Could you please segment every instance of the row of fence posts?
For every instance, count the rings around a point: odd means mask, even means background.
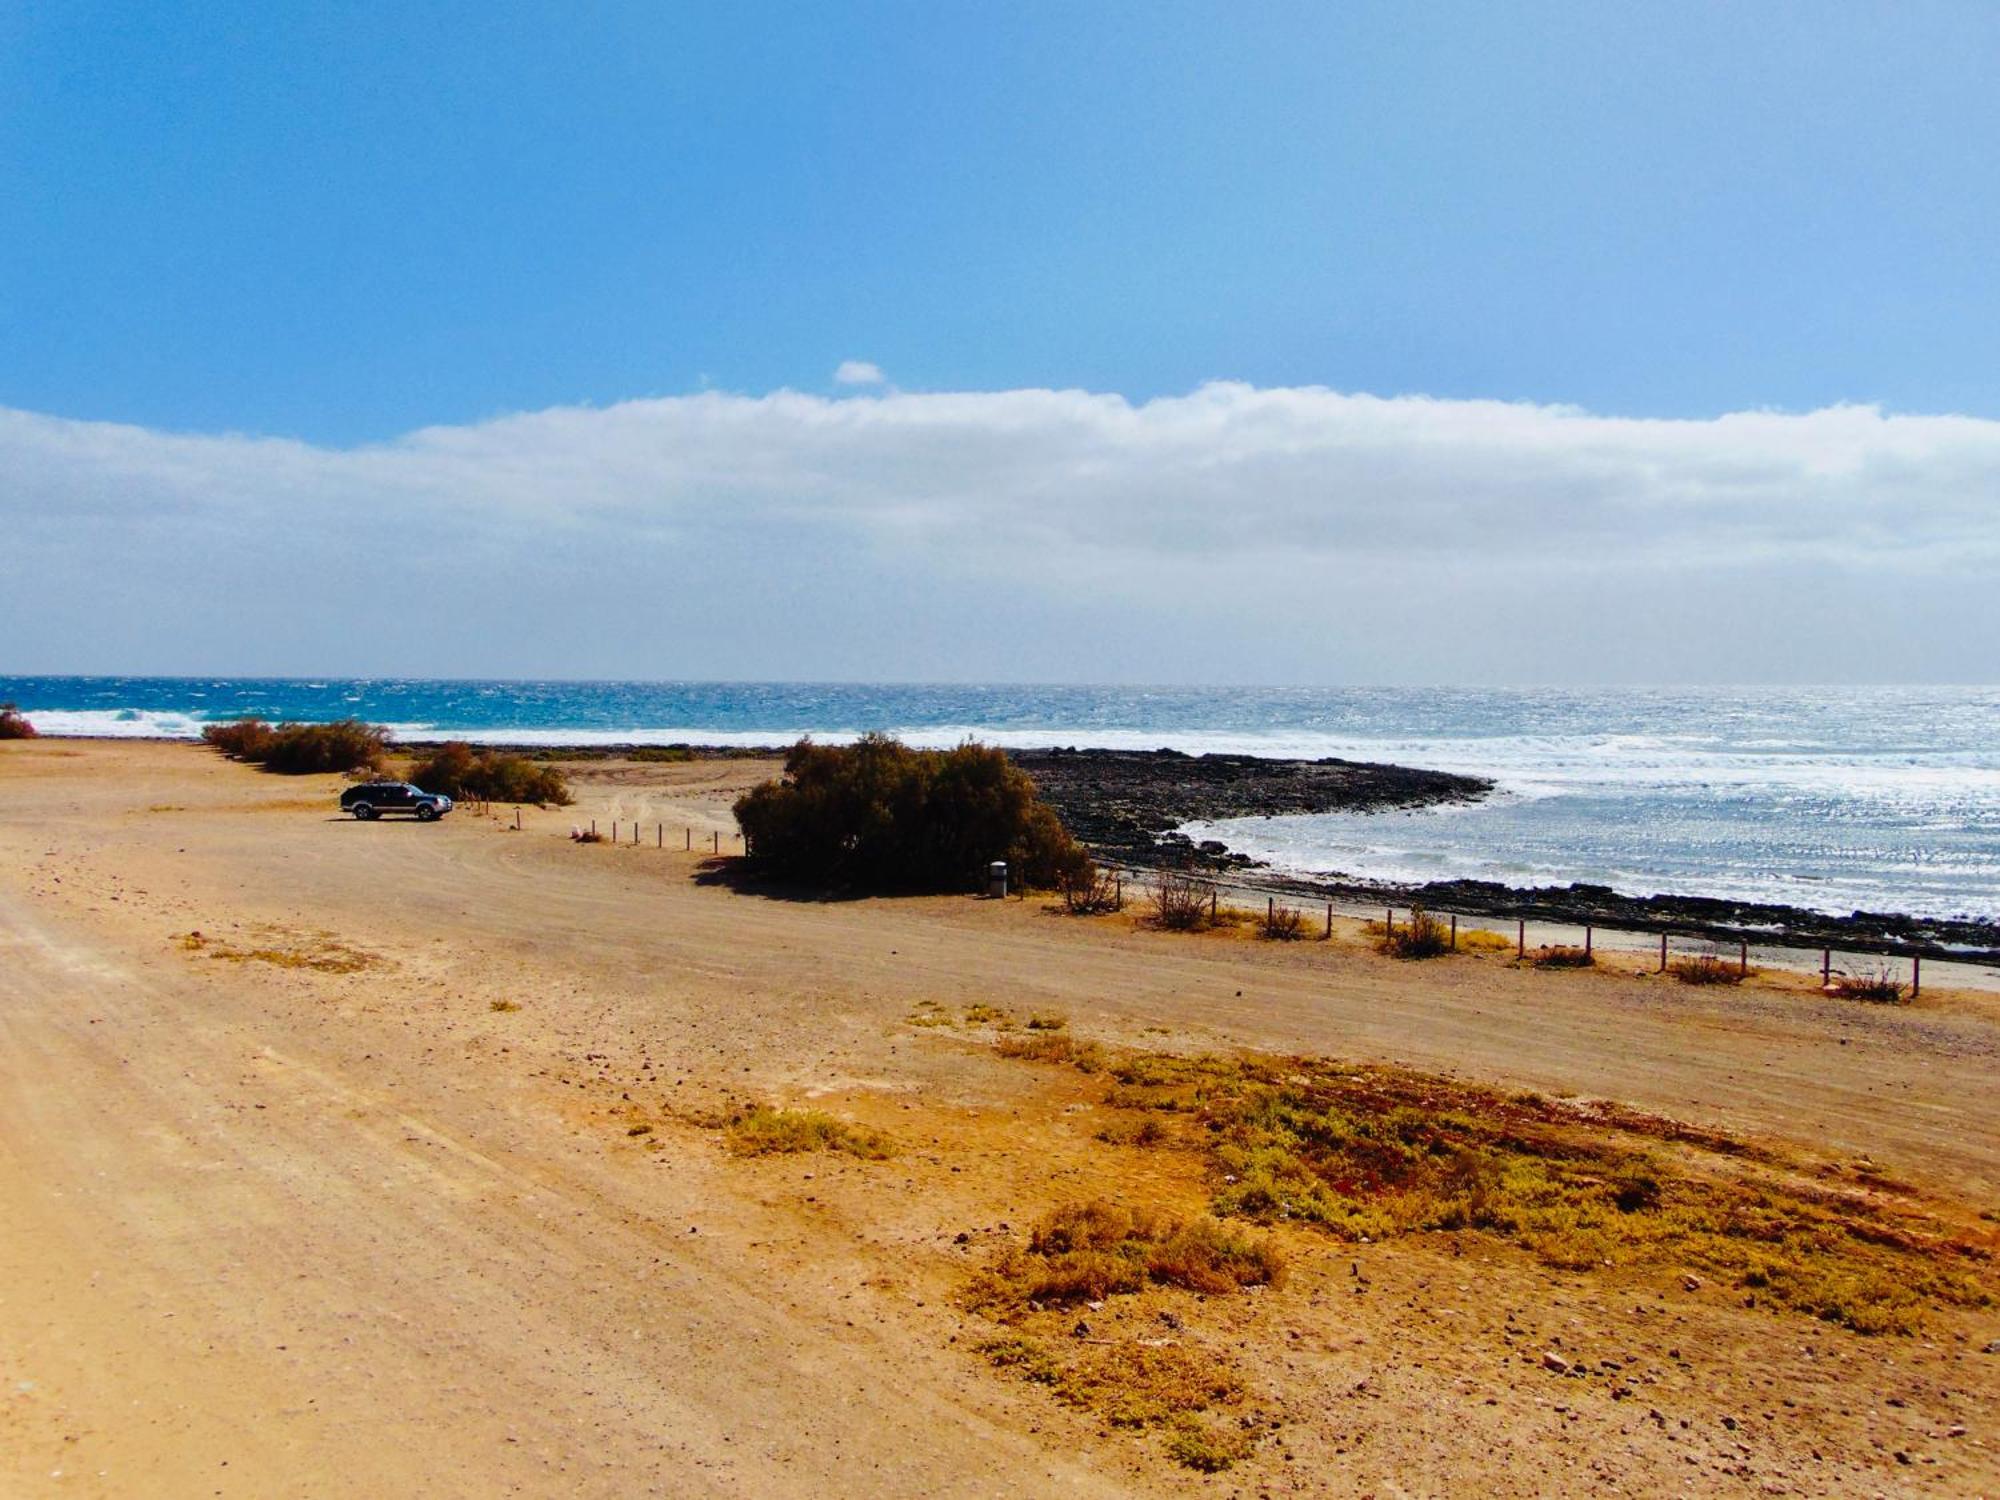
[[[1921,994],[1921,955],[1912,955],[1909,994],[1914,999]],[[1821,972],[1822,988],[1831,987],[1833,973],[1831,947],[1823,947]],[[1670,965],[1670,933],[1661,932],[1658,973],[1666,973]],[[1738,977],[1747,977],[1750,971],[1748,939],[1739,939]],[[1517,959],[1525,960],[1527,954],[1525,917],[1517,919]],[[1448,949],[1458,951],[1458,916],[1448,913]],[[1583,953],[1594,957],[1594,923],[1583,925]],[[1219,885],[1210,883],[1209,919],[1214,922],[1219,910]],[[1324,934],[1329,941],[1332,937],[1335,914],[1334,904],[1325,903]],[[1393,936],[1395,929],[1395,907],[1385,907],[1384,935]],[[1276,896],[1267,896],[1266,926],[1275,926]],[[1118,902],[1123,907],[1122,876],[1118,884]]]
[[[631,844],[636,847],[642,840],[642,824],[635,819],[631,824]],[[622,820],[612,820],[609,841],[616,845],[621,842],[619,831]],[[664,823],[656,823],[656,847],[664,849]],[[721,835],[718,829],[711,833],[712,853],[719,855]],[[692,827],[684,827],[684,851],[692,851]],[[747,837],[740,832],[731,836],[734,841],[744,842],[746,853],[748,849]],[[589,823],[590,832],[594,837],[598,832],[597,820],[593,819]],[[520,828],[520,815],[517,807],[515,827]]]

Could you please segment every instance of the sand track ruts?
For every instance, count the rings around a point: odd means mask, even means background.
[[[1628,977],[1540,975],[1472,961],[1403,968],[1356,950],[1183,940],[1046,916],[1034,904],[933,900],[798,904],[695,884],[696,861],[674,850],[578,848],[562,834],[611,803],[529,815],[521,834],[466,816],[432,828],[328,819],[331,781],[279,782],[181,746],[39,746],[0,754],[0,1493],[138,1495],[1091,1495],[1215,1487],[1164,1469],[950,1350],[954,1318],[931,1297],[861,1291],[900,1246],[949,1235],[978,1194],[928,1210],[883,1170],[879,1224],[832,1226],[689,1134],[652,1158],[581,1124],[582,1091],[643,1051],[663,1080],[763,1097],[862,1089],[936,1109],[1016,1110],[1036,1082],[901,1024],[917,1001],[1059,1009],[1086,1033],[1118,1041],[1255,1046],[1388,1060],[1544,1091],[1605,1096],[1729,1129],[1869,1156],[1895,1173],[1990,1203],[2000,1182],[1995,1013],[1977,999],[1888,1013],[1769,992],[1698,993]],[[332,936],[371,957],[370,968],[333,976],[210,959],[172,942],[191,928],[245,945]],[[724,826],[711,773],[664,766],[643,805]]]

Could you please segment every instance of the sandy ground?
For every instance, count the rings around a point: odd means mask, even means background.
[[[1391,1062],[1553,1094],[1605,1097],[1835,1157],[1855,1157],[1972,1210],[2000,1208],[2000,1001],[1940,991],[1895,1011],[1827,1002],[1790,980],[1706,993],[1639,976],[1645,956],[1594,974],[1523,973],[1490,959],[1398,966],[1356,945],[1188,939],[1054,916],[1033,901],[777,901],[702,882],[679,830],[727,833],[727,800],[768,769],[755,762],[586,767],[577,808],[421,825],[335,819],[333,778],[274,779],[189,747],[45,742],[0,746],[0,1495],[853,1495],[1631,1493],[1997,1493],[2000,1478],[2000,1312],[1943,1317],[1922,1337],[1868,1339],[1667,1278],[1549,1273],[1508,1248],[1440,1237],[1356,1248],[1297,1233],[1286,1286],[1205,1311],[1282,1428],[1236,1469],[1206,1477],[986,1366],[957,1295],[968,1269],[1056,1201],[1099,1193],[1195,1204],[1199,1185],[1138,1153],[1098,1143],[1096,1107],[1073,1075],[1002,1060],[968,1027],[910,1025],[922,1003],[1061,1012],[1079,1034],[1131,1046],[1268,1048]],[[813,1102],[889,1133],[893,1159],[734,1158],[704,1118],[750,1101]],[[591,819],[645,829],[640,846],[575,846],[567,830]],[[1549,1348],[1615,1375],[1578,1381],[1542,1368]]]

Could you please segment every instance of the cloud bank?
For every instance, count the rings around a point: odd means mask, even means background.
[[[0,521],[11,553],[0,614],[0,670],[283,671],[590,675],[1304,681],[1983,679],[2000,621],[2000,423],[1964,417],[1891,415],[1866,405],[1683,421],[1605,417],[1570,408],[1217,384],[1144,403],[1078,390],[746,396],[718,392],[509,416],[345,450],[274,438],[177,434],[0,409]]]

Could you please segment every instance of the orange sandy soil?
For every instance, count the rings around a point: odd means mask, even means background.
[[[1661,1269],[1562,1273],[1477,1233],[1352,1246],[1301,1228],[1277,1230],[1292,1271],[1282,1287],[1184,1303],[1178,1324],[1235,1363],[1266,1432],[1252,1456],[1219,1475],[1176,1467],[1157,1437],[1112,1428],[976,1355],[994,1328],[960,1301],[967,1277],[1055,1204],[1099,1196],[1195,1212],[1207,1196],[1195,1157],[1102,1144],[1101,1086],[1073,1071],[1000,1059],[965,1006],[1062,1014],[1079,1037],[1160,1050],[1252,1048],[1388,1062],[1550,1096],[1608,1098],[1833,1162],[1861,1159],[1968,1223],[2000,1206],[2000,1011],[1993,997],[1937,993],[1897,1010],[1826,1001],[1793,977],[1704,991],[1642,976],[1644,954],[1585,973],[1533,973],[1492,957],[1395,964],[1344,929],[1332,944],[1181,937],[1051,914],[1040,901],[768,899],[697,881],[701,857],[654,847],[652,824],[727,831],[729,798],[772,768],[760,762],[579,766],[577,808],[421,825],[334,818],[335,778],[275,779],[190,747],[45,741],[0,746],[0,1494],[154,1496],[1496,1494],[1706,1491],[1819,1494],[2000,1493],[2000,1310],[1937,1313],[1918,1336],[1866,1338]],[[748,1102],[808,1104],[886,1132],[892,1158],[734,1156],[712,1119]],[[647,824],[640,848],[572,845],[571,824]],[[959,1024],[911,1025],[926,1001]],[[1549,1351],[1592,1373],[1552,1374]]]

